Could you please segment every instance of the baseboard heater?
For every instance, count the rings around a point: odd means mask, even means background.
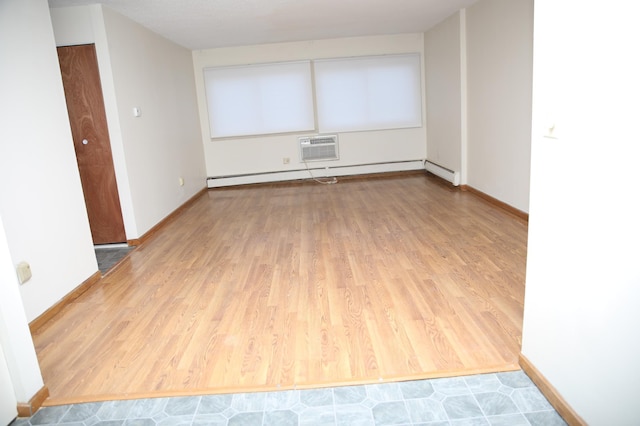
[[[313,167],[309,165],[309,169],[314,177],[328,177],[391,172],[399,171],[424,170],[424,160],[406,160],[404,161],[398,161],[349,165],[333,166],[329,168],[325,166]],[[208,177],[207,182],[208,188],[260,183],[284,181],[310,179],[309,170],[305,168],[293,170],[265,172],[231,175]]]
[[[438,176],[450,182],[455,186],[460,186],[460,173],[450,170],[428,160],[425,160],[424,164],[425,170]]]

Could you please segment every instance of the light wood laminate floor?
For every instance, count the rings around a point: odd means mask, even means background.
[[[337,185],[321,185],[311,182],[239,187],[209,190],[107,275],[33,334],[44,379],[52,395],[45,405],[124,398],[297,388],[448,376],[516,369],[521,340],[527,229],[526,222],[491,205],[471,193],[458,191],[431,175],[419,174],[341,180]]]

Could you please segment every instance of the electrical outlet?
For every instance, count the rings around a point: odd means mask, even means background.
[[[21,262],[17,265],[16,269],[19,281],[20,284],[24,284],[27,281],[32,277],[30,266],[27,262]]]
[[[282,159],[283,163],[284,164],[288,164],[290,163],[290,159],[289,157],[285,157]]]
[[[183,177],[179,177],[178,181],[179,185],[180,186],[184,186],[184,179]]]

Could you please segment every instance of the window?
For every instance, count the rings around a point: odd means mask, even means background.
[[[311,61],[290,62],[204,69],[204,77],[209,117],[210,133],[212,138],[260,135],[278,133],[318,131],[325,133],[422,127],[421,67],[419,54],[407,54],[369,57],[314,60],[315,106],[313,93]]]
[[[320,60],[314,62],[318,121],[319,131],[324,132],[371,130],[416,127],[422,126],[421,76],[420,58],[418,54]]]
[[[211,138],[266,134],[313,130],[315,128],[312,95],[310,61],[232,67],[210,68],[204,70],[204,76],[209,116]]]

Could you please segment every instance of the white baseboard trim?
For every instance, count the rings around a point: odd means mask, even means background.
[[[329,167],[318,167],[308,166],[314,178],[332,177],[400,171],[419,170],[424,169],[424,160],[409,160],[405,161],[401,161],[378,163]],[[311,179],[308,169],[298,169],[300,170],[265,172],[225,176],[216,176],[207,178],[207,184],[208,188],[212,188],[239,185],[248,184]]]

